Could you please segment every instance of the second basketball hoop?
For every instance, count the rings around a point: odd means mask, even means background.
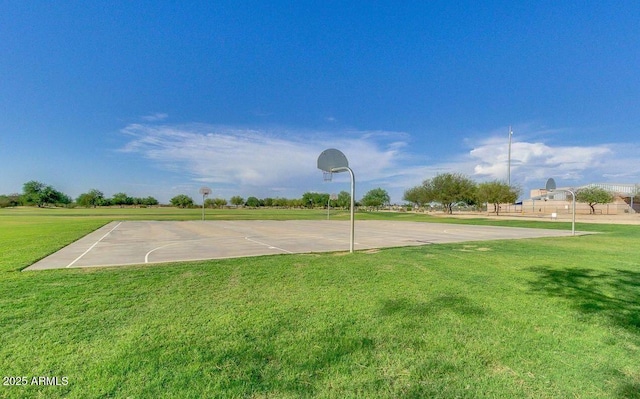
[[[354,252],[354,223],[355,191],[355,177],[353,172],[349,167],[348,161],[345,155],[341,151],[331,148],[322,152],[318,158],[317,163],[317,167],[323,171],[323,177],[324,181],[331,181],[333,173],[345,172],[349,172],[351,179],[350,217],[351,221],[350,244],[350,252]]]

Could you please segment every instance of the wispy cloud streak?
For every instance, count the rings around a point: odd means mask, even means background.
[[[155,114],[146,115],[141,117],[142,120],[149,122],[156,122],[164,120],[168,117],[168,114],[164,113],[153,113]]]

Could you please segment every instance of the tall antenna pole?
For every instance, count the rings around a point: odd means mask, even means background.
[[[508,186],[511,187],[511,151],[512,137],[513,133],[510,125],[509,128],[509,137],[508,156],[508,174],[507,178],[508,182]]]

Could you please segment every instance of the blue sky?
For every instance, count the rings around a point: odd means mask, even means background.
[[[395,202],[401,202],[404,190],[443,172],[463,173],[478,181],[507,178],[508,128],[513,128],[511,181],[525,190],[542,187],[553,176],[561,187],[596,182],[640,183],[640,6],[634,1],[338,2],[331,1],[101,2],[0,1],[0,181],[0,193],[20,192],[25,181],[40,180],[74,197],[95,187],[109,196],[121,191],[133,196],[153,196],[164,202],[181,193],[197,199],[202,185],[212,187],[214,197],[249,196],[298,198],[306,191],[337,192],[349,189],[347,174],[335,175],[333,183],[325,183],[316,167],[317,155],[332,146],[345,152],[356,175],[358,199],[371,188],[384,187]]]

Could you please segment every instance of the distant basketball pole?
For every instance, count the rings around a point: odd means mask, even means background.
[[[547,182],[545,187],[547,192],[560,191],[569,192],[572,196],[572,236],[575,236],[575,230],[576,208],[576,193],[575,189],[557,189],[555,180],[552,178],[548,178]]]
[[[354,253],[355,222],[354,224],[355,192],[355,177],[353,171],[349,168],[346,156],[339,150],[331,148],[322,152],[318,158],[317,163],[317,167],[323,171],[325,176],[325,181],[331,181],[333,173],[338,173],[348,171],[351,178],[351,186],[350,217],[351,221],[350,232],[350,253]]]
[[[211,189],[207,187],[201,187],[199,191],[202,196],[203,196],[202,211],[202,219],[204,222],[205,218],[205,199],[210,193],[211,195]]]

